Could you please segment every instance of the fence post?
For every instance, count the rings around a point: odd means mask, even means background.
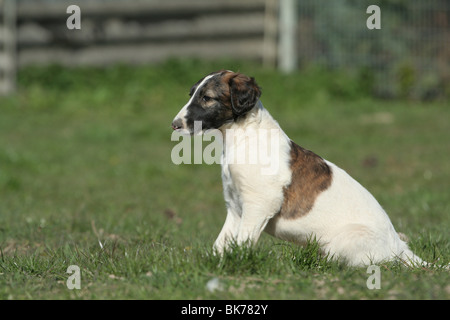
[[[0,0],[0,6],[3,16],[2,23],[0,23],[0,94],[8,94],[13,92],[16,87],[16,0]]]
[[[278,19],[279,18],[278,11],[278,0],[265,0],[265,8],[264,25],[263,62],[263,66],[267,68],[276,69],[277,53],[277,41]]]
[[[297,67],[297,54],[296,39],[297,17],[297,11],[296,0],[280,0],[280,26],[279,30],[280,34],[279,47],[279,69],[283,72],[288,73],[294,71]]]

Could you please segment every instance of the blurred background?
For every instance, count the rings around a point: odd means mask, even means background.
[[[450,151],[448,138],[450,113],[450,2],[446,0],[77,0],[0,0],[0,195],[0,299],[73,297],[65,285],[68,261],[82,267],[84,297],[206,298],[204,287],[207,279],[189,271],[193,265],[204,265],[202,253],[209,251],[225,220],[225,207],[219,165],[173,164],[170,154],[179,141],[172,141],[172,120],[189,98],[189,88],[206,74],[222,68],[253,76],[262,88],[262,102],[292,140],[343,168],[371,192],[388,213],[397,231],[407,234],[414,252],[425,260],[446,264],[450,256],[449,225]],[[438,278],[434,272],[420,279],[405,272],[404,280],[382,285],[393,290],[379,290],[378,298],[448,297],[447,272]],[[294,299],[315,294],[303,289],[315,282],[317,272],[292,276],[290,255],[279,263],[289,268],[267,273],[287,285],[282,289],[253,287],[256,295],[233,294],[222,297]],[[316,289],[317,297],[368,297],[370,290],[354,290],[362,285],[342,274],[334,277],[346,281],[330,283],[326,274],[328,291]],[[367,29],[367,21],[372,14],[365,11],[372,4],[381,9],[381,29]],[[66,12],[71,4],[81,8],[80,30],[66,27],[76,12]],[[280,253],[286,246],[272,246],[275,240],[266,234],[258,244]],[[252,262],[251,274],[267,274]]]
[[[15,71],[29,65],[60,64],[67,66],[103,66],[117,63],[138,64],[157,64],[170,58],[180,58],[252,60],[267,68],[277,68],[283,71],[301,70],[311,65],[323,67],[328,70],[345,70],[362,83],[361,87],[378,97],[387,98],[408,98],[424,100],[448,98],[450,93],[450,2],[443,0],[380,0],[375,2],[371,0],[243,0],[80,0],[76,1],[56,0],[0,0],[0,47],[4,50],[0,57],[1,92],[13,91]],[[81,9],[81,30],[70,30],[65,26],[69,15],[65,8],[76,3]],[[370,15],[365,11],[372,3],[381,7],[381,30],[369,30],[365,24]]]

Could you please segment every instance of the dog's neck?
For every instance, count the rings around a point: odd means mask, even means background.
[[[227,131],[231,129],[235,130],[248,128],[252,128],[257,129],[260,125],[263,117],[263,113],[269,113],[263,106],[260,100],[259,100],[252,109],[244,115],[231,122],[225,124],[219,128],[225,140],[227,135]]]
[[[287,169],[290,149],[290,140],[280,127],[278,123],[263,106],[259,100],[254,108],[243,117],[221,128],[223,139],[223,149],[221,161],[222,165],[222,173],[227,178],[232,167],[236,170],[251,170],[252,172],[256,169],[263,175],[278,175],[282,172],[287,173]],[[284,179],[289,182],[287,175]],[[239,166],[245,169],[237,169]]]
[[[270,144],[273,138],[275,138],[280,142],[276,144],[277,148],[281,148],[284,150],[286,145],[290,144],[290,140],[289,138],[280,127],[278,123],[264,107],[260,101],[258,100],[257,104],[244,116],[234,121],[224,125],[219,130],[221,131],[223,138],[223,153],[224,155],[228,153],[227,149],[231,147],[230,152],[241,150],[238,146],[250,147],[252,145],[256,144],[255,148],[259,148],[260,139],[267,140],[266,144]],[[253,153],[259,149],[253,149]],[[256,140],[252,139],[256,136]]]

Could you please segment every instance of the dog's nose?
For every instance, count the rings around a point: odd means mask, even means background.
[[[172,123],[172,126],[173,130],[181,129],[183,125],[182,120],[183,119],[177,118],[179,119],[175,119]]]

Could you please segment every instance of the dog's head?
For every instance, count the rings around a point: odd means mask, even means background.
[[[243,74],[223,70],[212,73],[203,78],[192,87],[189,94],[190,98],[186,105],[182,108],[172,122],[172,128],[178,131],[192,134],[200,132],[194,132],[194,122],[201,121],[201,130],[218,129],[225,124],[230,123],[246,115],[256,104],[262,92],[254,79]]]

